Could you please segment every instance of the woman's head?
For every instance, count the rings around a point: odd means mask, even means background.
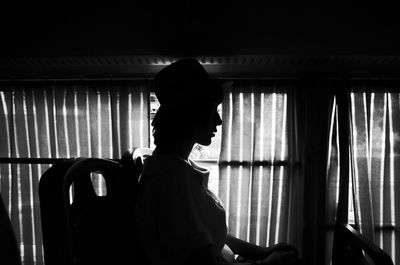
[[[176,62],[166,67],[157,74],[155,80],[155,92],[157,97],[160,102],[160,107],[152,123],[154,130],[153,132],[156,146],[172,144],[178,141],[187,140],[195,142],[204,145],[209,145],[217,127],[222,124],[221,120],[217,111],[217,107],[222,101],[223,92],[221,84],[218,80],[210,78],[208,74],[199,62],[193,59],[185,59]]]

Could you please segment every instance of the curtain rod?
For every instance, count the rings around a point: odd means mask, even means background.
[[[36,78],[0,78],[0,82],[53,82],[60,82],[81,81],[125,81],[146,80],[153,80],[153,78],[147,77],[98,77],[88,78],[84,77],[80,78],[73,77],[69,78],[68,77],[58,78],[47,78],[40,77]]]
[[[396,75],[392,76],[384,75],[381,76],[377,74],[352,74],[354,75],[349,74],[345,75],[337,74],[330,74],[322,75],[317,73],[297,74],[282,76],[277,75],[275,76],[240,76],[232,74],[226,75],[222,74],[220,75],[212,74],[211,72],[210,76],[214,78],[222,79],[237,80],[300,80],[304,78],[308,79],[311,77],[318,79],[322,77],[333,79],[362,80],[379,80],[383,79],[390,80],[400,80],[400,76]],[[0,78],[0,83],[19,82],[77,82],[81,81],[85,82],[108,81],[125,81],[154,80],[154,75],[150,76],[142,76],[116,77],[109,76],[99,77],[51,77],[16,77]]]
[[[380,77],[374,76],[370,77],[366,76],[366,77],[361,76],[359,77],[337,77],[334,79],[338,79],[359,80],[400,80],[400,77],[398,76],[384,76]]]
[[[77,158],[78,157],[66,158],[24,158],[0,157],[0,164],[53,164],[57,162],[64,161],[71,159]],[[104,158],[106,159],[118,162],[121,162],[121,159],[116,159]]]
[[[54,77],[50,78],[42,77],[28,77],[30,78],[18,77],[0,78],[0,82],[16,82],[14,81],[21,82],[56,82],[79,81],[124,81],[147,80],[154,80],[154,74],[152,77],[146,76],[148,77],[139,77],[141,76],[135,77],[59,77],[61,78]],[[299,79],[295,76],[250,76],[220,75],[212,74],[211,72],[210,76],[214,78],[222,79],[239,80],[268,80],[275,79],[284,80],[288,80]]]

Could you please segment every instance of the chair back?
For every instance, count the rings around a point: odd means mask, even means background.
[[[124,170],[131,179],[133,179],[135,184],[136,184],[139,179],[141,173],[143,168],[144,160],[148,157],[152,155],[153,150],[149,148],[144,148],[140,147],[142,148],[136,148],[128,150],[123,154],[121,162],[124,169]]]
[[[137,179],[139,183],[140,181],[140,176],[143,169],[144,161],[147,157],[151,156],[153,152],[154,151],[149,148],[136,148],[133,153],[132,156],[137,172]]]
[[[79,159],[68,159],[61,161],[59,161],[54,164],[42,174],[39,183],[39,195],[41,218],[43,242],[44,254],[46,265],[70,265],[74,264],[72,240],[69,226],[67,222],[67,214],[64,205],[63,193],[64,181],[64,176],[68,169]]]
[[[143,164],[145,159],[152,154],[152,150],[149,148],[136,148],[127,151],[123,154],[121,162],[124,172],[125,183],[127,183],[126,188],[125,194],[129,195],[128,201],[130,202],[129,208],[133,210],[128,213],[130,214],[129,219],[133,221],[131,224],[132,228],[133,236],[136,240],[133,241],[134,246],[133,250],[134,256],[135,254],[137,264],[148,264],[143,247],[140,240],[139,234],[137,230],[135,217],[134,212],[137,194],[139,187],[139,179],[143,168]]]
[[[143,169],[144,160],[152,154],[152,150],[149,148],[135,148],[125,151],[122,157],[121,162],[124,173],[124,178],[123,182],[126,183],[124,194],[128,194],[129,198],[127,198],[131,203],[131,207],[135,207],[134,206],[136,199],[138,186],[141,173]]]
[[[2,199],[1,194],[0,195],[0,264],[5,265],[21,265],[21,260],[20,253],[12,225]]]
[[[336,224],[335,233],[335,239],[333,255],[333,264],[348,265],[394,265],[389,255],[360,233],[348,224]]]
[[[93,158],[88,158],[77,162],[69,168],[64,177],[63,196],[64,205],[67,215],[67,221],[71,230],[73,246],[74,257],[76,264],[119,264],[132,262],[134,258],[131,254],[131,246],[132,236],[129,219],[126,213],[132,210],[127,208],[121,195],[121,188],[123,184],[121,180],[123,173],[121,165],[118,163],[110,160]],[[91,173],[99,173],[104,177],[106,188],[106,196],[98,196],[95,192],[92,184]],[[72,184],[74,188],[73,202],[70,205],[69,198],[69,191]]]

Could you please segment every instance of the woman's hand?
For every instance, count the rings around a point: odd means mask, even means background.
[[[294,246],[293,246],[286,243],[280,243],[273,245],[267,248],[269,249],[270,253],[277,251],[295,251],[298,255],[297,250]]]
[[[262,249],[258,256],[263,259],[264,259],[268,257],[275,252],[283,252],[294,251],[298,256],[298,252],[297,249],[293,246],[286,243],[280,243],[267,247],[262,247]]]
[[[280,250],[275,250],[277,251],[272,252],[268,257],[263,260],[255,264],[266,265],[296,265],[300,264],[300,260],[298,256],[297,251],[293,250],[286,251]]]
[[[298,257],[298,253],[296,248],[291,245],[284,243],[280,243],[267,247],[261,247],[242,240],[232,236],[228,234],[226,243],[234,253],[240,255],[238,256],[243,257],[238,260],[262,260],[266,259],[275,252],[288,252],[293,251]]]

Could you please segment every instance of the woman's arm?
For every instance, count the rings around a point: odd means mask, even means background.
[[[256,260],[264,259],[275,251],[298,251],[294,247],[285,243],[281,243],[274,245],[270,247],[261,247],[256,245],[237,238],[228,234],[226,239],[226,243],[233,252],[247,259]]]
[[[226,243],[229,247],[234,253],[246,258],[247,259],[256,260],[261,259],[267,257],[270,253],[264,248],[247,242],[232,236],[228,234],[226,239]]]
[[[296,252],[292,250],[288,251],[276,250],[278,251],[271,251],[269,257],[263,259],[261,255],[265,255],[265,248],[259,247],[257,246],[231,236],[229,240],[234,246],[239,247],[243,247],[242,249],[249,252],[246,254],[253,255],[255,262],[249,263],[231,263],[225,260],[221,257],[220,259],[216,259],[212,253],[211,246],[207,246],[202,248],[196,249],[189,257],[185,264],[190,265],[299,265],[300,263]],[[252,259],[249,255],[247,259]],[[255,255],[260,255],[258,257]]]

